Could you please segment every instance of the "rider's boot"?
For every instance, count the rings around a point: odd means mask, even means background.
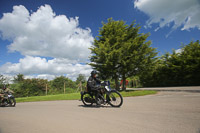
[[[98,98],[96,98],[96,103],[98,106],[101,105],[101,100]]]

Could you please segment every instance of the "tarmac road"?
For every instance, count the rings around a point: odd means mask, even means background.
[[[182,92],[172,92],[164,91],[154,95],[135,97],[124,98],[124,102],[121,108],[113,108],[109,106],[101,107],[84,107],[81,101],[64,101],[42,102],[18,103],[15,108],[11,107],[0,107],[0,133],[93,133],[162,133],[200,133],[200,93]]]

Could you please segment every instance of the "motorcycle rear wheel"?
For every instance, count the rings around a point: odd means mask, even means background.
[[[86,92],[82,94],[81,95],[81,100],[85,106],[92,106],[93,104],[93,102],[91,101],[90,102],[86,100],[91,100],[94,98],[87,92]]]

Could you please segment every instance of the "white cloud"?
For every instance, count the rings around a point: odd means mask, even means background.
[[[50,5],[40,6],[36,12],[29,12],[24,6],[20,5],[21,6],[14,6],[12,13],[4,13],[2,18],[0,20],[0,31],[2,35],[3,39],[9,39],[12,43],[8,47],[10,52],[18,51],[23,55],[36,56],[40,56],[58,58],[66,58],[69,60],[75,60],[79,62],[83,62],[87,61],[90,51],[88,48],[92,45],[94,39],[89,28],[83,29],[79,27],[78,17],[72,18],[68,18],[64,15],[56,15],[53,11]]]
[[[174,30],[179,27],[182,27],[181,31],[182,30],[188,30],[191,28],[198,28],[200,31],[200,1],[198,0],[135,0],[134,4],[135,8],[136,8],[147,14],[150,17],[148,21],[147,22],[147,27],[152,27],[150,26],[154,23],[159,23],[159,27],[154,30],[156,31],[160,28],[164,27],[165,26],[169,26],[173,21],[173,30]]]
[[[179,49],[175,50],[175,53],[182,53],[183,51],[183,49]]]
[[[53,79],[57,74],[57,76],[64,75],[65,75],[68,77],[73,80],[76,80],[76,78],[79,74],[83,74],[87,76],[89,76],[90,73],[92,69],[91,70],[91,66],[87,65],[79,64],[80,63],[75,64],[71,64],[67,59],[61,58],[58,59],[56,58],[49,60],[48,60],[45,58],[37,57],[27,56],[24,58],[19,60],[19,63],[7,63],[1,66],[0,68],[0,72],[2,72],[7,75],[12,75],[21,73],[28,76],[25,77],[32,78]]]
[[[42,74],[38,75],[25,75],[25,77],[23,78],[28,79],[38,78],[41,79],[46,79],[50,81],[51,80],[55,79],[56,76],[55,75],[45,74]]]
[[[0,18],[0,37],[11,42],[9,46],[8,44],[8,49],[11,53],[16,51],[24,55],[24,58],[19,59],[18,63],[14,63],[8,62],[0,67],[0,73],[9,76],[15,75],[20,73],[25,75],[25,78],[39,78],[52,80],[57,76],[64,75],[72,79],[72,80],[76,80],[77,74],[83,74],[89,76],[91,70],[90,66],[85,64],[88,60],[90,54],[90,50],[88,49],[92,44],[94,39],[89,28],[84,29],[79,26],[79,22],[78,17],[70,18],[64,15],[57,15],[52,9],[50,5],[40,6],[37,11],[33,12],[29,12],[24,6],[20,5],[18,6],[14,6],[12,13],[4,13],[2,18]],[[53,57],[49,60],[43,57]]]

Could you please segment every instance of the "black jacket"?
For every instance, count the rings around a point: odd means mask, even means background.
[[[97,87],[97,85],[101,83],[101,81],[99,79],[95,78],[94,78],[91,76],[90,76],[87,82],[87,87],[88,91],[99,89]]]

